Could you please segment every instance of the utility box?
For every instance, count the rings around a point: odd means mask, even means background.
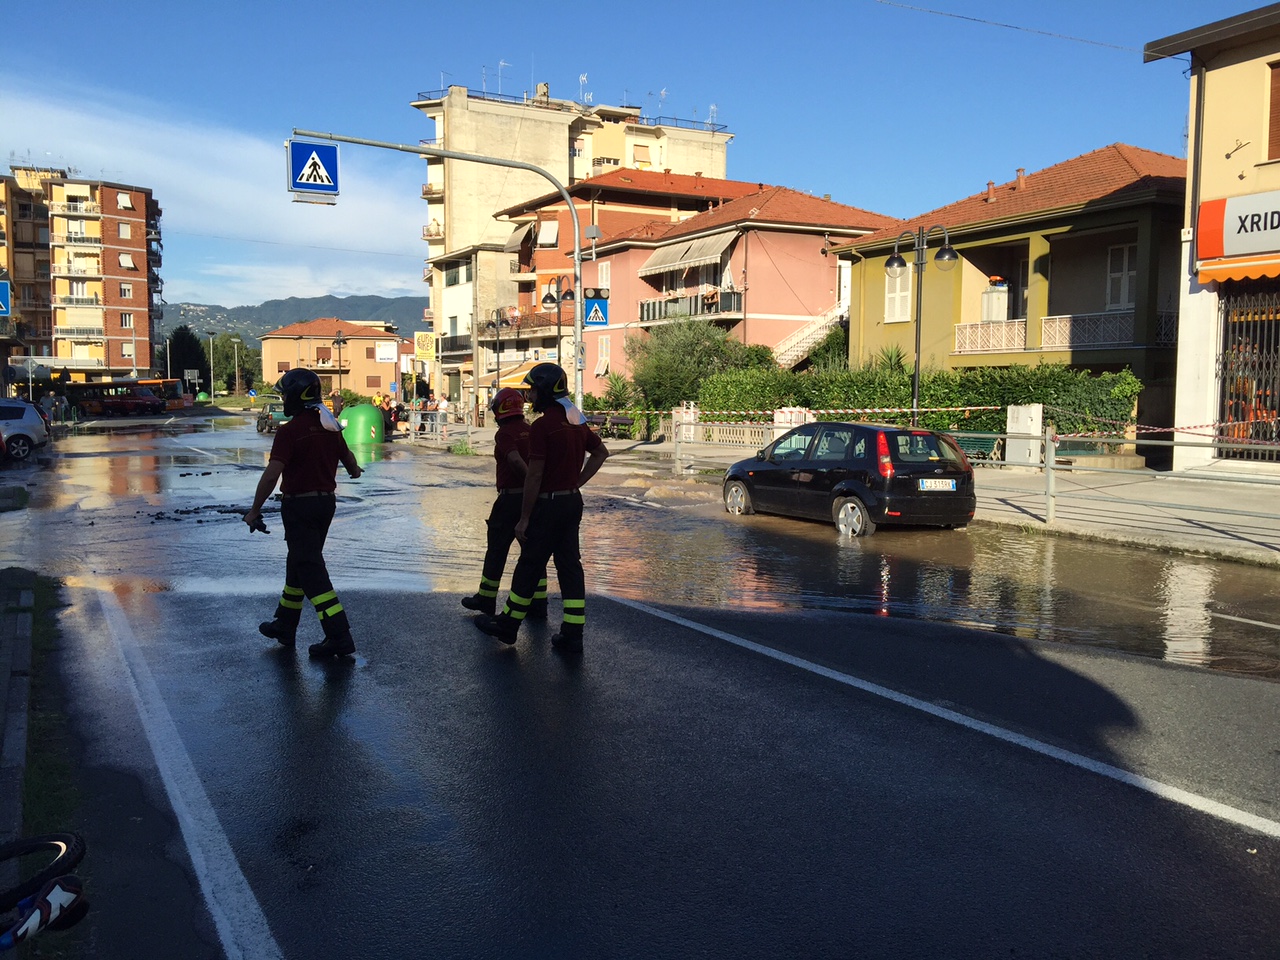
[[[986,322],[1002,322],[1009,319],[1008,288],[1006,284],[992,284],[981,293],[981,321]]]
[[[1043,462],[1043,404],[1029,404],[1027,405],[1009,405],[1007,412],[1005,462],[1010,465],[1041,466]]]
[[[384,442],[384,423],[382,411],[369,404],[361,404],[345,408],[339,420],[343,427],[343,436],[349,445],[379,443]]]

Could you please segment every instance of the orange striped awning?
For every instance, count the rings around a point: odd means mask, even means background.
[[[1200,283],[1207,283],[1213,281],[1256,279],[1280,277],[1280,254],[1268,256],[1221,258],[1197,262],[1197,277]]]

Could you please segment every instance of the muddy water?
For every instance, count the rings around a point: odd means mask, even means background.
[[[589,587],[653,602],[753,610],[818,609],[952,622],[1024,637],[1118,649],[1140,655],[1280,680],[1280,618],[1270,606],[1277,573],[1263,569],[976,525],[962,531],[882,530],[869,539],[840,539],[831,526],[764,516],[729,517],[720,506],[717,485],[645,475],[644,466],[617,459],[591,484],[584,546]],[[271,441],[234,422],[180,432],[95,433],[60,439],[46,465],[5,470],[0,483],[25,483],[31,495],[30,509],[0,516],[0,565],[25,564],[55,576],[141,578],[153,589],[201,592],[275,585],[281,558],[278,517],[267,512],[273,540],[248,534],[238,515],[247,507]],[[473,591],[484,549],[483,524],[491,499],[491,459],[457,457],[397,443],[359,450],[366,476],[339,484],[339,511],[327,552],[336,579],[347,589]]]

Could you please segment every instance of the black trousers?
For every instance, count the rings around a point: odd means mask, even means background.
[[[548,562],[554,560],[564,607],[563,631],[571,633],[581,633],[585,620],[585,577],[581,561],[579,534],[583,511],[583,501],[580,493],[575,492],[561,496],[539,499],[532,513],[503,614],[517,621],[524,620],[540,579],[544,577]]]
[[[323,551],[328,531],[336,511],[336,497],[330,493],[316,496],[298,497],[283,497],[281,507],[281,518],[287,545],[285,584],[275,615],[277,619],[296,625],[301,616],[304,596],[315,609],[326,637],[339,636],[349,631],[348,619],[333,587],[323,555]]]
[[[487,520],[487,545],[478,595],[496,600],[512,543],[515,542],[515,527],[520,518],[523,504],[523,490],[498,494]],[[540,574],[539,582],[533,595],[534,601],[547,601],[545,565]]]

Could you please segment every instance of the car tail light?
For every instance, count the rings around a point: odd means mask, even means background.
[[[877,456],[880,475],[886,480],[891,480],[894,475],[894,469],[890,455],[887,437],[883,431],[878,431],[877,436]]]

